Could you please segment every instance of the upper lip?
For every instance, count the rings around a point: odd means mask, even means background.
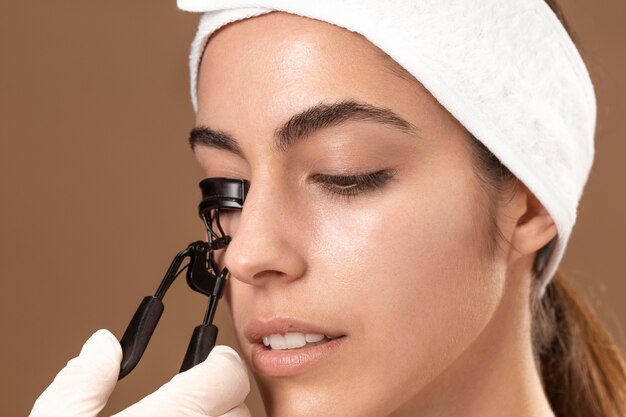
[[[288,332],[322,334],[334,338],[346,335],[340,331],[317,324],[307,322],[299,319],[286,317],[275,317],[266,321],[255,318],[249,321],[244,328],[244,334],[250,343],[261,343],[263,337],[273,334],[284,334]]]

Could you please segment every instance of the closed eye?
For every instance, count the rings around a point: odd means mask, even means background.
[[[340,196],[348,200],[360,194],[379,189],[394,178],[392,170],[381,170],[379,171],[364,174],[344,175],[317,174],[312,177],[313,181],[321,186],[324,191],[328,193],[331,197]]]

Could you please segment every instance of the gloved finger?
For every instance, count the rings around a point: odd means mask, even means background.
[[[59,372],[52,383],[37,399],[29,417],[95,417],[105,405],[116,384],[122,358],[122,352],[121,347],[114,335],[107,330],[101,329],[94,333],[84,344],[79,355],[69,361],[65,367]]]
[[[212,416],[220,416],[243,403],[250,390],[249,378],[245,364],[236,351],[226,345],[219,345],[214,347],[207,359],[203,362],[184,372],[177,375],[169,382],[142,400],[119,413],[114,417],[140,417],[149,416],[153,417]]]
[[[249,410],[245,404],[240,404],[240,405],[221,415],[220,417],[251,417]]]

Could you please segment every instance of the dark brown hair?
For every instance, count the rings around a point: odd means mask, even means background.
[[[542,298],[538,298],[539,278],[556,241],[554,239],[536,254],[532,272],[533,280],[531,287],[529,305],[532,316],[532,338],[535,361],[542,380],[544,390],[556,417],[626,417],[626,365],[620,351],[591,308],[574,290],[559,270],[548,285]],[[501,202],[513,196],[519,189],[519,180],[480,142],[474,138],[470,143],[476,172],[481,184],[492,201]],[[497,226],[493,204],[489,216],[492,246],[491,251],[500,243],[503,237]],[[554,0],[545,0],[572,36],[571,32],[560,8]]]

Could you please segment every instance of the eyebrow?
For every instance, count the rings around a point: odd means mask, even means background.
[[[418,136],[418,128],[395,113],[391,109],[353,100],[344,100],[333,103],[319,103],[293,116],[281,126],[274,131],[274,147],[281,152],[286,152],[293,144],[306,138],[315,132],[326,128],[340,125],[349,121],[365,121],[389,126],[414,136]],[[192,128],[188,141],[193,151],[196,146],[206,146],[228,151],[245,158],[244,153],[234,136],[222,130],[213,129],[205,125]]]

